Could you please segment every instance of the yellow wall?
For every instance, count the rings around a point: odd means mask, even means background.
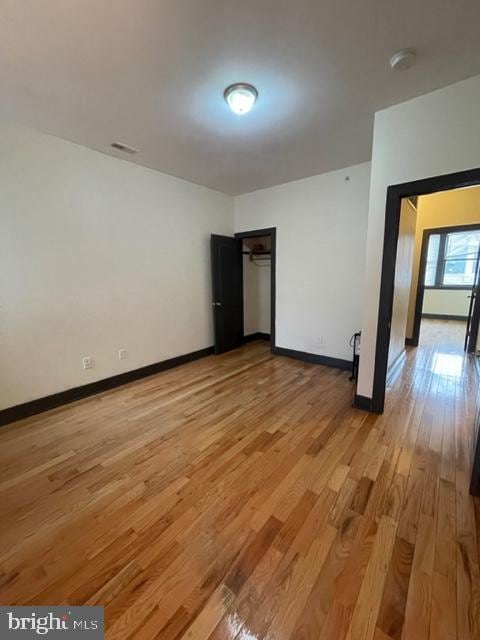
[[[412,337],[420,258],[422,239],[424,229],[469,224],[480,223],[480,187],[469,188],[447,191],[419,197],[417,204],[417,217],[414,258],[413,273],[409,304],[407,328],[407,336]]]
[[[398,357],[405,349],[406,326],[409,307],[409,295],[412,278],[412,267],[414,254],[417,212],[405,198],[402,202],[396,260],[394,294],[391,325],[388,364],[389,370]]]
[[[455,290],[449,289],[426,289],[424,293],[424,298],[422,310],[422,314],[433,314],[457,317],[462,317],[466,318],[468,314],[471,290],[459,289]]]

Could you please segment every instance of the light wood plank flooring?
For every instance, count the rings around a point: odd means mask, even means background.
[[[0,591],[2,604],[104,604],[108,639],[281,640],[427,640],[478,639],[480,622],[479,538],[476,532],[474,501],[467,495],[477,375],[444,324],[422,323],[422,346],[408,352],[407,362],[390,385],[386,413],[380,417],[351,408],[352,389],[347,373],[270,355],[267,343],[257,342],[220,357],[213,356],[21,422],[0,430]]]

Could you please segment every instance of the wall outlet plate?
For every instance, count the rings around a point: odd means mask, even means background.
[[[85,370],[92,369],[93,367],[93,360],[91,356],[87,356],[82,358],[82,363],[84,371]]]
[[[128,355],[128,354],[126,349],[119,349],[118,352],[118,358],[119,360],[123,360],[127,359]]]

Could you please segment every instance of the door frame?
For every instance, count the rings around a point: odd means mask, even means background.
[[[276,232],[277,230],[275,226],[270,228],[258,229],[235,233],[234,237],[240,239],[265,236],[270,236],[271,240],[271,310],[270,333],[270,338],[271,352],[273,353],[276,347]],[[243,295],[243,279],[242,277],[242,297]]]
[[[436,287],[425,287],[424,282],[429,239],[431,235],[457,232],[480,229],[480,223],[472,223],[474,224],[456,225],[424,229],[422,239],[420,259],[415,306],[413,331],[412,332],[412,337],[407,339],[406,343],[411,346],[418,346],[419,342],[424,296],[425,289],[439,289]],[[455,287],[443,286],[442,290],[454,290],[463,289],[467,292],[473,288],[469,286],[460,287],[456,286]]]
[[[414,181],[387,187],[384,238],[377,327],[374,373],[374,377],[370,410],[375,413],[382,414],[384,409],[387,374],[388,355],[390,339],[390,327],[392,316],[397,245],[398,241],[401,203],[403,198],[419,196],[470,186],[480,185],[480,168],[468,170]]]
[[[469,353],[476,353],[477,349],[478,335],[480,327],[480,246],[477,257],[477,267],[475,279],[475,283],[471,290],[469,313],[467,321],[467,326],[465,340],[465,350]]]
[[[472,471],[469,490],[471,495],[480,497],[480,387],[477,393],[477,403],[475,419],[474,436],[474,447]],[[480,376],[480,372],[477,368],[477,372]]]

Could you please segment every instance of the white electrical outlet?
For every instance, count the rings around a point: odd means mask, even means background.
[[[123,360],[127,359],[128,355],[128,354],[126,349],[119,349],[118,352],[118,358],[119,360]]]
[[[82,358],[83,369],[85,370],[92,369],[93,367],[93,360],[91,356],[87,356]]]

